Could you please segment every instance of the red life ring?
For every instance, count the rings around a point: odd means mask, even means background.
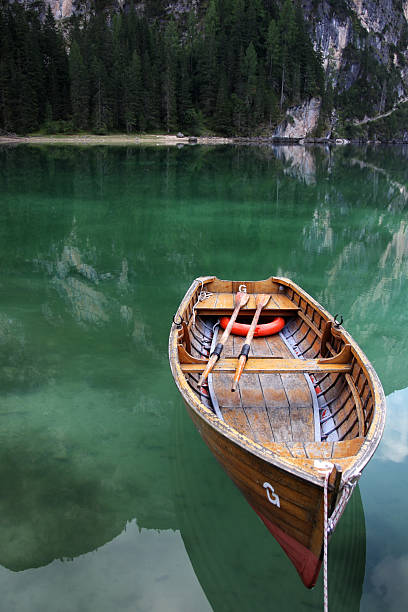
[[[281,331],[285,324],[285,320],[281,317],[275,317],[273,321],[264,324],[260,324],[255,327],[254,337],[259,337],[272,335],[277,333]],[[250,326],[249,324],[244,324],[235,322],[232,327],[231,333],[235,335],[246,336]],[[222,317],[220,320],[220,324],[223,329],[225,329],[230,321],[230,317]]]

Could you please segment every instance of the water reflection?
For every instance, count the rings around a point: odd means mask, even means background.
[[[408,403],[408,388],[403,390],[395,392],[388,397],[388,405],[389,417],[387,421],[387,429],[377,454],[377,459],[399,463],[404,462],[408,455],[408,413],[407,409]]]
[[[366,586],[361,609],[374,611],[387,610],[394,612],[407,609],[408,603],[408,536],[406,528],[406,501],[408,458],[408,419],[407,415],[408,395],[408,387],[387,396],[387,421],[384,435],[377,452],[365,471],[361,484],[361,488],[365,509],[368,538],[368,561],[366,571]]]
[[[301,181],[308,185],[313,185],[316,181],[316,150],[301,146],[277,146],[272,148],[274,158],[284,161],[284,170],[285,174]]]
[[[32,612],[36,610],[47,612],[71,612],[86,611],[111,612],[116,609],[125,612],[146,612],[165,610],[171,612],[210,612],[210,607],[186,556],[183,542],[178,532],[171,531],[159,532],[138,529],[136,522],[128,523],[125,531],[111,542],[101,547],[94,553],[82,555],[74,560],[64,559],[55,561],[40,570],[29,570],[17,573],[10,573],[0,567],[0,585],[2,593],[0,609],[5,611]]]
[[[46,565],[55,559],[66,557],[72,558],[98,548],[121,533],[128,521],[136,517],[140,527],[159,529],[176,529],[176,524],[168,467],[171,456],[168,445],[171,404],[164,398],[140,395],[132,400],[125,391],[112,391],[112,381],[101,385],[98,379],[97,388],[85,383],[73,382],[33,393],[31,399],[9,396],[2,404],[2,423],[7,422],[7,429],[1,429],[0,469],[3,491],[0,501],[2,520],[0,527],[0,564],[15,571]]]
[[[0,418],[0,468],[3,494],[0,498],[0,564],[16,572],[44,566],[49,581],[58,558],[76,558],[109,544],[135,519],[142,530],[164,530],[169,548],[181,546],[169,534],[178,529],[206,595],[214,609],[230,609],[242,600],[242,610],[253,600],[263,607],[276,601],[285,610],[284,594],[295,607],[321,606],[321,587],[307,595],[290,563],[207,452],[184,413],[167,367],[167,338],[171,317],[192,278],[207,272],[226,278],[264,278],[274,273],[291,276],[332,311],[343,313],[347,326],[375,364],[388,393],[406,385],[408,366],[400,357],[408,351],[405,314],[407,295],[407,226],[405,218],[408,171],[406,149],[339,149],[269,148],[97,149],[5,147],[0,149]],[[388,593],[383,602],[392,603],[391,576],[384,585],[378,578],[385,562],[403,574],[408,547],[399,534],[404,532],[401,493],[407,450],[403,395],[391,394],[396,418],[362,484],[368,530],[367,592],[375,599],[377,588]],[[336,603],[358,609],[364,570],[364,516],[357,491],[332,540],[330,570],[346,578],[329,580]],[[178,574],[191,586],[193,579],[185,563]],[[197,585],[193,589],[205,609],[207,601]],[[402,545],[384,547],[383,529],[389,541]],[[139,576],[142,561],[135,559],[133,570]],[[2,593],[15,588],[4,578]],[[43,579],[32,577],[32,589]]]

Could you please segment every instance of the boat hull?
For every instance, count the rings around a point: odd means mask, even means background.
[[[323,545],[323,488],[305,480],[272,464],[249,452],[226,437],[212,427],[185,402],[188,412],[203,439],[215,457],[292,561],[304,584],[309,588],[314,586],[319,572]]]
[[[297,539],[290,536],[265,517],[255,508],[253,508],[270,532],[285,552],[297,571],[304,585],[308,588],[315,586],[320,570],[322,561],[321,556],[319,558],[305,546],[300,543]]]

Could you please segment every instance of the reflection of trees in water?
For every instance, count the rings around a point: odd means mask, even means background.
[[[374,328],[369,332],[367,321],[372,314],[371,302],[381,306],[385,319],[393,318],[392,304],[403,300],[403,286],[396,281],[405,268],[404,230],[400,228],[400,212],[406,205],[407,169],[400,159],[408,156],[407,147],[355,148],[255,147],[135,148],[33,148],[1,149],[3,179],[9,195],[3,210],[2,260],[17,274],[28,272],[33,259],[55,267],[67,249],[76,249],[82,261],[64,277],[57,269],[53,290],[79,323],[121,318],[127,335],[134,319],[134,334],[142,341],[147,338],[161,348],[171,314],[192,278],[203,273],[215,273],[222,277],[264,277],[276,272],[286,274],[304,285],[332,310],[345,312],[359,340],[374,342]],[[119,290],[124,261],[127,267],[128,295]],[[150,308],[151,301],[161,301],[166,315],[155,321],[156,310]],[[112,276],[96,286],[92,278],[93,273]],[[49,316],[56,304],[48,297],[44,311]],[[360,312],[353,310],[354,296],[359,296]],[[374,298],[384,284],[388,287],[380,299]],[[388,305],[383,303],[387,295],[392,295]]]

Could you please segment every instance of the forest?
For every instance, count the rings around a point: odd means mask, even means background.
[[[162,2],[147,2],[145,11],[141,12],[132,6],[120,10],[116,3],[104,1],[72,0],[75,7],[73,17],[56,23],[50,8],[41,0],[25,6],[17,2],[2,2],[0,10],[0,131],[19,134],[91,132],[97,134],[121,132],[131,133],[174,132],[181,130],[187,134],[256,135],[269,131],[275,126],[287,108],[313,96],[324,97],[323,112],[329,112],[331,94],[325,90],[321,56],[314,49],[304,21],[300,3],[289,0],[279,3],[275,0],[210,0],[176,18],[163,10]]]

